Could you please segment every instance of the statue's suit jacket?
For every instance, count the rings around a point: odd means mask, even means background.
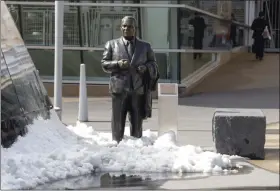
[[[109,89],[110,93],[122,93],[126,91],[132,91],[138,94],[145,94],[144,81],[144,76],[146,75],[141,74],[137,71],[137,67],[141,65],[146,65],[148,69],[149,75],[151,80],[157,79],[159,75],[155,55],[149,43],[141,40],[135,37],[135,51],[131,59],[129,55],[124,42],[123,37],[108,41],[105,45],[103,56],[101,63],[102,67],[104,71],[111,74],[110,79],[109,85]],[[130,61],[130,65],[129,69],[122,69],[118,66],[117,62],[122,59],[126,59]],[[133,89],[130,88],[133,87]]]

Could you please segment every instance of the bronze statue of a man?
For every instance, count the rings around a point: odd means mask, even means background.
[[[130,132],[131,136],[138,138],[142,137],[142,123],[144,118],[151,117],[151,92],[155,90],[156,83],[159,77],[158,67],[157,67],[155,55],[149,43],[143,41],[136,37],[136,20],[130,16],[125,16],[121,21],[121,27],[122,37],[108,41],[105,45],[103,56],[101,63],[104,71],[111,74],[110,79],[109,88],[112,98],[112,122],[111,120],[112,136],[113,140],[120,142],[123,137],[127,113],[129,114],[130,128]]]

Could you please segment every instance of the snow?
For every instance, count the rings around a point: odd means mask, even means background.
[[[176,143],[176,137],[174,132],[170,131],[158,137],[156,132],[148,130],[144,131],[142,139],[137,139],[129,136],[129,127],[125,131],[126,137],[118,144],[111,139],[111,133],[99,132],[95,131],[93,127],[77,122],[76,126],[68,126],[66,127],[55,120],[46,120],[39,119],[34,121],[33,125],[29,125],[29,133],[24,137],[19,137],[17,142],[10,149],[5,149],[1,147],[1,189],[20,189],[33,188],[42,184],[72,177],[76,177],[94,172],[120,172],[124,171],[129,172],[174,172],[180,174],[187,172],[204,172],[202,173],[229,171],[234,167],[238,167],[238,163],[234,162],[237,156],[222,155],[214,152],[204,151],[199,147],[191,145],[179,146]],[[53,113],[51,119],[56,117]]]

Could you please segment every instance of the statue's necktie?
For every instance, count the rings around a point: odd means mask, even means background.
[[[134,52],[134,47],[132,42],[130,40],[128,43],[128,47],[127,48],[130,59],[131,62]],[[133,81],[133,77],[134,76],[130,75],[130,89],[133,90],[134,88]]]
[[[131,60],[134,53],[134,46],[132,42],[128,42],[128,48],[127,46],[128,50],[128,53],[130,57]]]

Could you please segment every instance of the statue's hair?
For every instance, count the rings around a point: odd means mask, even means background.
[[[122,23],[126,20],[132,20],[135,26],[136,26],[137,23],[135,18],[131,16],[126,16],[124,17],[123,17],[121,21]]]

